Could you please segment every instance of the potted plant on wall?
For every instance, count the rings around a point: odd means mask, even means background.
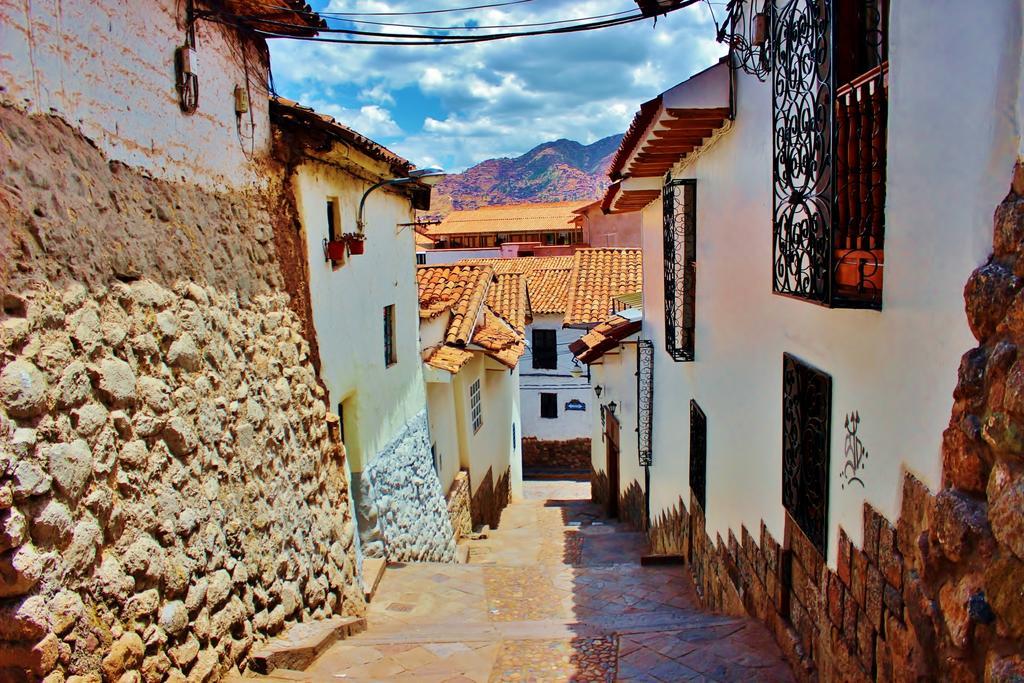
[[[346,240],[330,240],[324,237],[323,246],[326,260],[337,262],[343,261],[345,257],[346,247]]]
[[[345,242],[351,255],[360,255],[364,253],[365,241],[365,234],[360,232],[354,233],[346,233],[344,236]]]

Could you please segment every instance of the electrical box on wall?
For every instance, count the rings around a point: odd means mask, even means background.
[[[234,93],[235,108],[236,114],[241,114],[249,112],[249,100],[247,91],[241,86],[235,86]]]

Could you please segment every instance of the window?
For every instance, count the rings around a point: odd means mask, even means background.
[[[416,265],[426,265],[426,253],[419,252],[421,253],[416,253]]]
[[[888,71],[888,0],[781,0],[773,13],[773,40],[786,49],[772,49],[774,139],[773,292],[832,307],[880,309],[882,304]]]
[[[706,511],[706,416],[696,401],[690,400],[690,444],[689,483],[694,496],[702,510]]]
[[[663,189],[663,228],[665,335],[666,350],[675,361],[693,361],[695,350],[694,338],[695,326],[695,290],[696,268],[695,262],[696,182],[693,178],[668,181]]]
[[[556,331],[548,329],[534,329],[532,333],[532,344],[533,368],[538,369],[557,369],[557,346]]]
[[[439,453],[437,449],[436,443],[432,443],[431,448],[432,460],[435,472],[440,478],[441,468],[441,458]]]
[[[478,432],[482,426],[482,407],[481,384],[479,378],[471,384],[470,390],[470,406],[471,420],[474,433]]]
[[[327,198],[326,205],[326,213],[328,233],[328,240],[335,241],[341,238],[340,223],[340,218],[338,200],[335,198]]]
[[[558,417],[558,398],[556,393],[540,393],[540,417],[550,419]]]
[[[830,433],[831,411],[831,376],[789,354],[783,354],[783,467],[782,501],[792,519],[824,556],[826,551],[829,492]]]
[[[395,330],[395,305],[389,305],[384,308],[383,320],[384,318],[384,354],[386,366],[394,365],[397,361]]]

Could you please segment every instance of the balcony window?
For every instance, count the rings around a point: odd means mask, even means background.
[[[881,308],[884,261],[884,226],[888,74],[888,0],[783,0],[775,4],[773,14],[773,132],[774,148],[773,289],[776,293],[839,308]]]
[[[675,361],[694,361],[694,355],[696,263],[695,259],[696,201],[696,179],[668,180],[663,189],[663,239],[664,273],[665,334],[666,350]]]

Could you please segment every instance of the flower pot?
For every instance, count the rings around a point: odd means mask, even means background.
[[[350,238],[347,241],[348,248],[351,255],[360,255],[364,253],[365,241],[364,239]]]
[[[335,240],[333,241],[328,241],[326,245],[327,253],[328,258],[333,261],[344,261],[346,242],[339,240]]]

